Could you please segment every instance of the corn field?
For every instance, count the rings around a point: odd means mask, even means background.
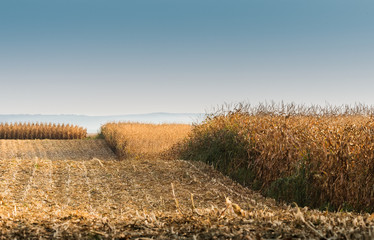
[[[81,127],[72,125],[45,123],[10,123],[12,124],[4,123],[0,123],[0,139],[81,139],[86,138],[87,130]]]
[[[102,126],[101,131],[105,139],[118,156],[123,159],[128,158],[137,158],[141,157],[150,158],[158,157],[164,154],[166,154],[171,147],[185,138],[191,130],[192,126],[185,124],[150,124],[142,123],[120,122],[118,123],[108,123]]]
[[[200,160],[208,163],[246,185],[255,188],[272,197],[304,205],[319,207],[327,207],[363,210],[374,210],[374,120],[371,108],[365,106],[324,108],[316,106],[312,107],[289,105],[261,105],[256,108],[240,105],[229,111],[220,111],[208,116],[205,122],[193,128],[191,137],[179,145],[179,157],[186,159]]]

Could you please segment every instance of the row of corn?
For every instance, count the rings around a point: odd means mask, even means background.
[[[191,130],[191,125],[183,124],[148,124],[142,123],[121,122],[117,123],[108,123],[102,126],[101,132],[109,145],[117,154],[121,159],[142,157],[151,158],[159,157],[167,152],[172,146],[186,137]]]
[[[0,123],[0,139],[80,139],[85,138],[87,134],[87,130],[81,127],[67,124],[37,123]]]

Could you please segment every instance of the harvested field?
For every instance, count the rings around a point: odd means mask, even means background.
[[[117,159],[114,154],[109,148],[104,140],[99,139],[95,140],[0,140],[0,160],[16,158],[21,159],[32,159],[36,158],[54,160],[63,160],[67,159],[72,160],[89,160],[93,158],[104,159]]]
[[[275,238],[290,239],[319,239],[323,237],[335,239],[374,238],[374,215],[350,213],[332,213],[298,208],[276,203],[271,199],[264,198],[259,194],[239,185],[203,163],[178,160],[144,159],[129,159],[122,161],[115,160],[111,154],[107,154],[105,158],[90,158],[82,153],[76,152],[77,156],[70,155],[63,159],[38,158],[36,152],[31,159],[24,158],[0,159],[0,239],[38,239],[42,238],[53,239],[145,239],[149,238],[168,239],[263,239]],[[87,144],[87,149],[95,149],[104,142],[99,140],[85,141],[80,142],[69,142],[77,145],[73,149],[82,144]],[[77,161],[78,155],[85,158]],[[108,148],[102,144],[104,150]]]

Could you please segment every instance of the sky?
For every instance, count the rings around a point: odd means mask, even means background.
[[[70,114],[105,115],[134,114],[156,112],[203,112],[225,103],[246,102],[253,104],[266,101],[281,101],[302,104],[348,104],[361,103],[374,105],[374,1],[368,0],[156,0],[0,0],[0,114]]]

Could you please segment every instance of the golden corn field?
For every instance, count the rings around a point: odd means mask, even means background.
[[[192,126],[185,124],[150,124],[138,123],[122,122],[120,123],[108,123],[102,126],[101,132],[108,143],[116,152],[120,158],[130,158],[143,157],[151,158],[158,157],[168,151],[172,146],[185,138],[191,130]]]
[[[225,173],[244,184],[258,190],[267,195],[279,199],[315,207],[338,209],[350,209],[374,211],[374,118],[368,113],[370,109],[346,109],[337,108],[325,109],[316,107],[307,109],[295,106],[283,106],[282,112],[272,106],[261,106],[250,111],[242,106],[235,110],[217,113],[207,118],[204,123],[195,127],[192,132],[191,137],[178,146],[181,158],[199,160],[212,164]]]
[[[0,123],[0,139],[81,139],[86,137],[87,130],[81,127],[70,125],[61,124],[43,123],[14,123],[10,124],[6,123]]]

